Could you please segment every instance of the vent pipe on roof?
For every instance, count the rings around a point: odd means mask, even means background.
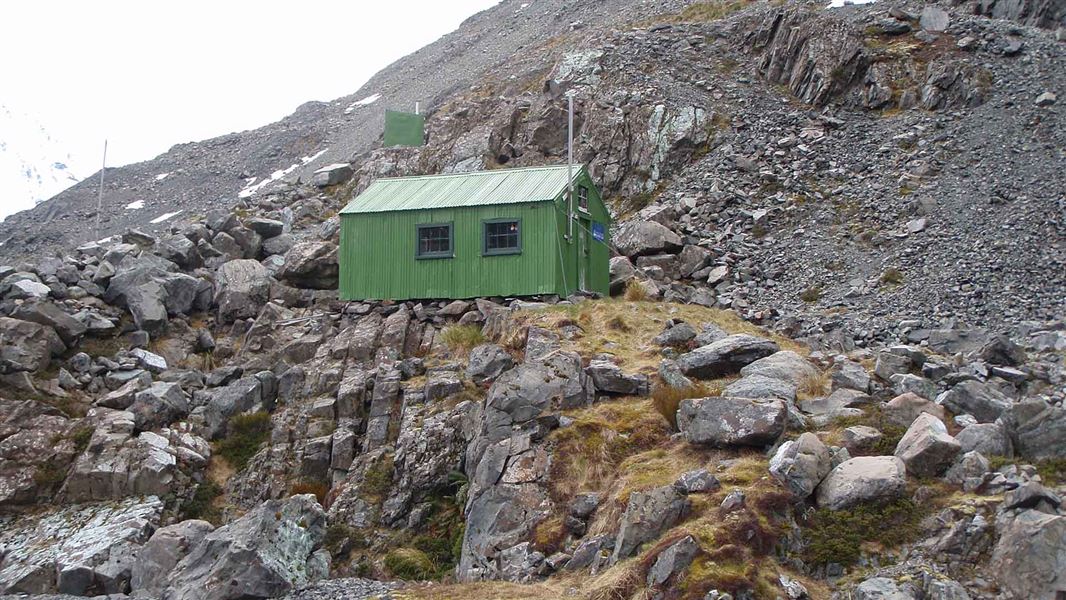
[[[420,102],[416,100],[415,105],[414,112],[415,116],[420,114]]]
[[[567,92],[568,102],[568,135],[567,139],[568,163],[568,215],[567,239],[569,243],[573,244],[573,231],[574,211],[573,200],[574,200],[573,185],[573,102],[575,91],[571,90]]]

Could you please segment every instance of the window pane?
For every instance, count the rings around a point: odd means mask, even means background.
[[[520,246],[519,239],[519,225],[518,221],[507,221],[501,222],[485,223],[485,250],[488,252],[510,250],[519,250]]]
[[[579,207],[584,209],[588,209],[588,188],[584,186],[579,186]]]
[[[440,226],[418,227],[418,255],[448,254],[451,250],[450,227],[446,226]]]

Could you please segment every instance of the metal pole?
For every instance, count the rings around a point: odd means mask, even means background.
[[[573,104],[574,92],[572,90],[567,94],[568,98],[568,139],[567,143],[568,157],[568,212],[567,216],[568,220],[567,237],[569,243],[573,244],[573,222],[574,218],[573,195]]]
[[[414,110],[415,115],[419,115],[420,113],[420,102],[416,101],[415,104],[415,112]]]
[[[100,172],[99,188],[98,193],[98,204],[95,222],[95,234],[96,240],[100,240],[100,217],[102,210],[103,189],[106,164],[107,146],[108,144],[106,138],[104,144],[102,166]]]

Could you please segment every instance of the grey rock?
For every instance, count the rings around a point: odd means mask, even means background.
[[[265,239],[273,238],[281,235],[284,231],[284,223],[277,220],[258,217],[253,217],[245,220],[244,224],[253,231],[261,236]]]
[[[9,373],[15,371],[36,371],[49,367],[52,358],[60,355],[66,348],[58,334],[51,327],[32,322],[0,316],[0,373]]]
[[[626,285],[635,278],[636,272],[635,268],[631,261],[626,256],[619,256],[610,258],[609,265],[609,291],[612,296],[617,296],[624,292]]]
[[[784,402],[777,400],[763,400],[729,397],[711,397],[698,399],[687,399],[681,402],[677,415],[677,422],[680,431],[690,443],[723,446],[745,445],[750,446],[764,446],[774,443],[784,430],[787,411]]]
[[[914,364],[909,357],[886,351],[877,352],[877,356],[874,369],[874,373],[883,380],[889,381],[893,375],[908,373]]]
[[[660,362],[658,371],[660,377],[667,386],[679,389],[685,389],[693,386],[693,382],[684,375],[675,360],[665,359]]]
[[[684,322],[680,322],[668,327],[654,338],[651,342],[657,345],[667,347],[679,347],[683,346],[695,338],[697,333],[692,326]]]
[[[598,506],[600,499],[599,494],[595,493],[582,493],[576,495],[568,506],[568,514],[582,520],[587,519],[591,516]]]
[[[946,414],[943,407],[932,401],[909,392],[897,396],[882,406],[882,415],[887,423],[901,427],[909,427],[916,417],[924,413],[933,415],[940,419],[946,419]]]
[[[218,306],[219,318],[222,322],[231,322],[237,319],[255,317],[269,298],[270,286],[270,277],[268,272],[259,262],[248,259],[239,259],[226,262],[219,267],[216,277],[215,302]]]
[[[904,591],[891,579],[883,577],[875,577],[866,580],[859,584],[855,589],[853,597],[857,600],[916,600],[914,596]]]
[[[948,432],[946,427],[940,419],[927,413],[922,413],[913,422],[895,449],[894,455],[904,461],[908,472],[918,477],[930,477],[942,474],[951,464],[959,453],[961,446]]]
[[[770,460],[769,469],[772,476],[782,483],[800,499],[804,499],[811,495],[825,476],[829,473],[832,467],[830,453],[828,449],[814,433],[806,432],[796,439],[785,442]]]
[[[279,596],[310,581],[309,575],[319,573],[319,569],[308,567],[313,555],[324,539],[326,530],[326,514],[311,495],[296,495],[284,500],[268,500],[235,521],[209,533],[172,569],[164,597],[168,600],[235,600],[243,598],[267,598]],[[215,585],[219,581],[227,581],[227,585]]]
[[[879,441],[883,438],[883,434],[879,430],[868,426],[858,425],[846,428],[842,434],[842,443],[844,447],[853,452],[858,451],[864,451],[876,446]]]
[[[354,173],[353,169],[349,164],[343,163],[338,163],[325,166],[315,171],[312,177],[312,183],[318,187],[326,187],[341,184],[351,179]]]
[[[835,467],[819,485],[816,492],[819,506],[833,510],[839,510],[849,508],[859,503],[894,499],[902,495],[906,488],[906,467],[902,460],[894,456],[878,456],[876,457],[858,457],[847,460]]]
[[[702,247],[690,244],[684,246],[678,257],[678,267],[680,276],[686,278],[691,277],[693,273],[703,268],[710,259],[712,255],[710,251]]]
[[[998,540],[994,548],[989,564],[989,572],[996,580],[1002,589],[1015,598],[1054,598],[1066,589],[1066,538],[1066,517],[1051,515],[1035,510],[1024,510],[1012,518],[997,518]]]
[[[323,289],[336,289],[339,275],[338,250],[337,244],[330,242],[307,242],[294,245],[286,255],[284,265],[277,275],[278,279],[300,288]]]
[[[130,353],[137,361],[139,366],[153,373],[161,373],[167,370],[167,365],[166,361],[162,356],[141,348],[135,348]]]
[[[796,386],[788,381],[757,375],[749,375],[731,383],[723,390],[722,395],[751,398],[776,398],[788,401],[794,401],[796,397]]]
[[[721,486],[717,478],[706,469],[698,469],[683,473],[673,485],[685,494],[702,493],[711,493],[718,490]]]
[[[699,550],[699,543],[690,535],[679,540],[666,548],[658,554],[655,561],[649,570],[646,580],[649,587],[660,586],[679,574],[691,564]]]
[[[647,376],[640,374],[626,374],[615,363],[605,360],[592,360],[586,370],[597,391],[608,394],[640,396],[646,396],[649,392],[649,384]]]
[[[743,367],[740,372],[744,377],[759,376],[775,379],[786,382],[795,387],[802,385],[806,380],[818,376],[818,371],[809,361],[792,351],[779,351],[759,359]]]
[[[1013,405],[1004,415],[1004,423],[1010,434],[1014,450],[1020,456],[1035,459],[1066,457],[1066,446],[1063,442],[1066,438],[1066,408],[1051,405],[1041,399],[1030,399]]]
[[[964,491],[972,491],[978,488],[983,481],[983,477],[990,469],[988,460],[978,451],[971,451],[961,454],[943,476],[946,482],[964,486]]]
[[[137,430],[145,430],[167,425],[188,415],[190,408],[187,396],[178,383],[170,383],[158,382],[153,384],[148,388],[137,393],[129,410],[134,416],[134,422]]]
[[[950,15],[944,10],[934,6],[926,6],[922,11],[919,22],[922,29],[927,31],[940,32],[946,31],[950,23]]]
[[[682,248],[683,244],[681,239],[676,233],[659,223],[652,221],[632,220],[622,224],[612,239],[621,254],[632,258],[637,256],[677,252]]]
[[[979,422],[986,423],[993,422],[1001,416],[1013,404],[1011,400],[993,386],[976,381],[969,380],[957,384],[949,390],[939,395],[936,402],[956,414],[970,414],[977,418]]]
[[[738,372],[743,367],[759,359],[771,355],[779,350],[777,344],[767,339],[743,334],[735,334],[700,347],[679,357],[677,363],[686,376],[702,378],[713,378]]]
[[[954,437],[960,443],[962,453],[976,451],[986,456],[1014,457],[1013,446],[1007,429],[1002,422],[998,421],[994,423],[980,423],[968,425]]]
[[[482,344],[473,349],[469,357],[466,374],[474,383],[481,385],[493,382],[499,375],[513,367],[514,362],[510,354],[501,347],[495,344]]]
[[[892,375],[891,380],[894,390],[898,394],[912,393],[923,398],[931,399],[937,396],[938,388],[934,383],[920,376],[908,373]]]
[[[620,523],[619,531],[612,557],[612,563],[635,554],[641,544],[654,540],[680,520],[687,509],[688,504],[685,496],[673,486],[665,486],[646,491],[632,492]]]
[[[994,365],[1007,366],[1018,366],[1026,363],[1028,358],[1024,350],[1018,345],[1011,341],[1009,337],[1005,335],[998,335],[993,338],[980,350],[978,355],[980,359],[987,363]]]
[[[53,303],[39,300],[28,300],[17,306],[11,314],[13,318],[36,323],[52,328],[67,346],[73,346],[86,333],[87,328],[84,324],[62,310]]]
[[[214,526],[203,520],[188,520],[158,529],[138,551],[131,572],[130,586],[132,591],[155,597],[161,596],[166,587],[170,573],[180,560],[202,541],[207,534],[214,530]]]

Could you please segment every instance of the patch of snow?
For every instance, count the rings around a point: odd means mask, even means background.
[[[514,12],[516,13],[520,12],[531,5],[530,4],[529,2],[525,2],[527,3],[522,3],[518,9]]]
[[[135,210],[144,208],[144,200],[137,200],[126,205],[125,208],[127,210]]]
[[[302,164],[306,165],[311,162],[323,155],[328,149],[327,148],[320,151],[312,156],[308,157],[306,156],[301,158]]]
[[[838,8],[850,5],[868,4],[877,1],[875,0],[834,0],[825,8]]]
[[[375,94],[354,102],[344,110],[344,114],[350,114],[358,107],[371,105],[381,98],[381,93],[375,93]]]
[[[170,175],[169,171],[168,173],[162,173],[155,176],[155,181],[160,181],[164,179]]]
[[[166,213],[150,221],[151,224],[157,224],[166,221],[183,212],[182,209],[174,212]]]

